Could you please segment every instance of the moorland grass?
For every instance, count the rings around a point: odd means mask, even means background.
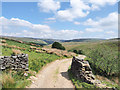
[[[37,72],[44,66],[48,63],[52,62],[53,61],[62,58],[58,56],[54,54],[40,53],[35,52],[35,51],[30,49],[30,45],[28,45],[20,43],[10,40],[6,40],[8,45],[15,45],[15,46],[24,48],[27,50],[21,50],[22,53],[28,54],[29,64],[29,72],[30,72],[32,73],[28,73],[28,76],[24,76],[25,71],[18,71],[6,70],[2,72],[2,88],[23,88],[30,84],[31,81],[28,80],[29,77],[33,75],[32,74],[33,72]],[[14,48],[8,48],[10,47],[3,46],[2,49],[2,56],[9,56],[13,55],[13,51],[11,50]],[[15,49],[18,50],[20,49]],[[63,58],[65,57],[61,57]]]

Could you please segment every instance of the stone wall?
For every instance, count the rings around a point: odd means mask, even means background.
[[[89,64],[89,62],[79,58],[80,57],[73,57],[71,66],[71,70],[70,70],[73,75],[79,80],[90,84],[93,84],[98,87],[105,88],[109,88],[107,87],[106,86],[106,85],[101,84],[101,82],[95,78],[95,77],[92,72],[92,70]]]
[[[10,69],[15,70],[23,70],[28,71],[28,55],[26,54],[18,54],[20,55],[12,56],[0,56],[0,70]]]

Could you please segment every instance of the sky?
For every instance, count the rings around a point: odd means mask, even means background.
[[[2,35],[5,36],[27,37],[39,38],[56,39],[64,39],[68,40],[69,39],[88,38],[103,38],[101,39],[117,38],[118,36],[118,4],[117,0],[71,0],[68,2],[63,2],[51,0],[42,0],[38,2],[2,2],[2,15],[0,18],[0,24],[2,27]]]

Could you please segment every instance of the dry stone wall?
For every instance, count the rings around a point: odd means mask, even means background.
[[[28,71],[28,54],[18,54],[20,55],[12,56],[0,56],[0,70],[10,69],[15,70],[23,70]]]
[[[108,87],[100,82],[100,81],[96,79],[92,72],[92,70],[89,64],[89,62],[79,58],[80,57],[73,57],[71,67],[71,72],[78,80],[91,84],[93,84],[98,87],[103,88],[110,88]]]

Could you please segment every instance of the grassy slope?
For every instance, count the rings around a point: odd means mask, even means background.
[[[55,39],[43,39],[35,38],[21,37],[11,37],[3,36],[3,38],[6,38],[15,40],[19,40],[25,42],[33,42],[37,44],[46,45],[54,43],[55,41],[60,42],[61,42],[61,40]]]
[[[84,39],[78,39],[68,40],[64,40],[64,42],[97,42],[105,40],[106,39],[102,39],[92,38],[88,38]]]
[[[84,43],[80,43],[78,46],[77,44],[70,47],[72,48],[70,50],[69,48],[67,49],[72,51],[75,50],[82,50],[85,55],[91,58],[91,60],[89,61],[94,67],[94,68],[98,70],[99,69],[101,69],[101,71],[105,71],[104,73],[108,74],[108,73],[110,74],[111,73],[117,73],[118,71],[118,41],[108,41],[104,42],[99,42],[95,43],[97,42],[91,43],[90,42]],[[64,44],[65,47],[67,47],[69,46]],[[113,64],[114,66],[114,67],[112,66]],[[111,69],[112,69],[111,71],[109,70]],[[109,73],[108,71],[109,71],[111,72]],[[100,64],[101,63],[103,64]]]
[[[94,73],[95,74],[106,76],[108,78],[112,80],[113,77],[114,79],[113,81],[117,83],[118,82],[118,78],[116,79],[115,79],[118,74],[119,71],[118,66],[118,60],[119,62],[118,56],[119,52],[118,54],[118,41],[114,40],[106,40],[108,41],[96,42],[87,42],[79,43],[81,42],[77,43],[79,42],[73,43],[75,42],[67,42],[62,44],[66,47],[67,50],[72,50],[70,51],[77,50],[82,50],[85,55],[91,58],[86,58],[87,61],[88,59],[90,63]]]
[[[2,81],[3,88],[11,88],[9,87],[14,88],[23,88],[30,83],[27,79],[30,78],[28,77],[34,74],[32,74],[34,71],[37,72],[44,66],[48,63],[60,58],[59,56],[53,54],[41,53],[37,53],[34,51],[30,49],[30,45],[22,44],[14,41],[6,40],[8,45],[13,45],[18,46],[24,48],[26,48],[26,50],[21,50],[22,53],[24,53],[28,54],[29,58],[29,71],[32,73],[29,73],[29,74],[26,78],[23,74],[23,72],[17,72],[17,73],[14,71],[4,71],[3,74],[3,83]],[[10,56],[13,52],[12,53],[12,48],[8,48],[4,46],[2,48],[2,55],[5,56]]]
[[[40,39],[29,38],[23,37],[6,37],[9,39],[19,40],[25,42],[32,42],[45,45],[48,44],[46,42]]]

